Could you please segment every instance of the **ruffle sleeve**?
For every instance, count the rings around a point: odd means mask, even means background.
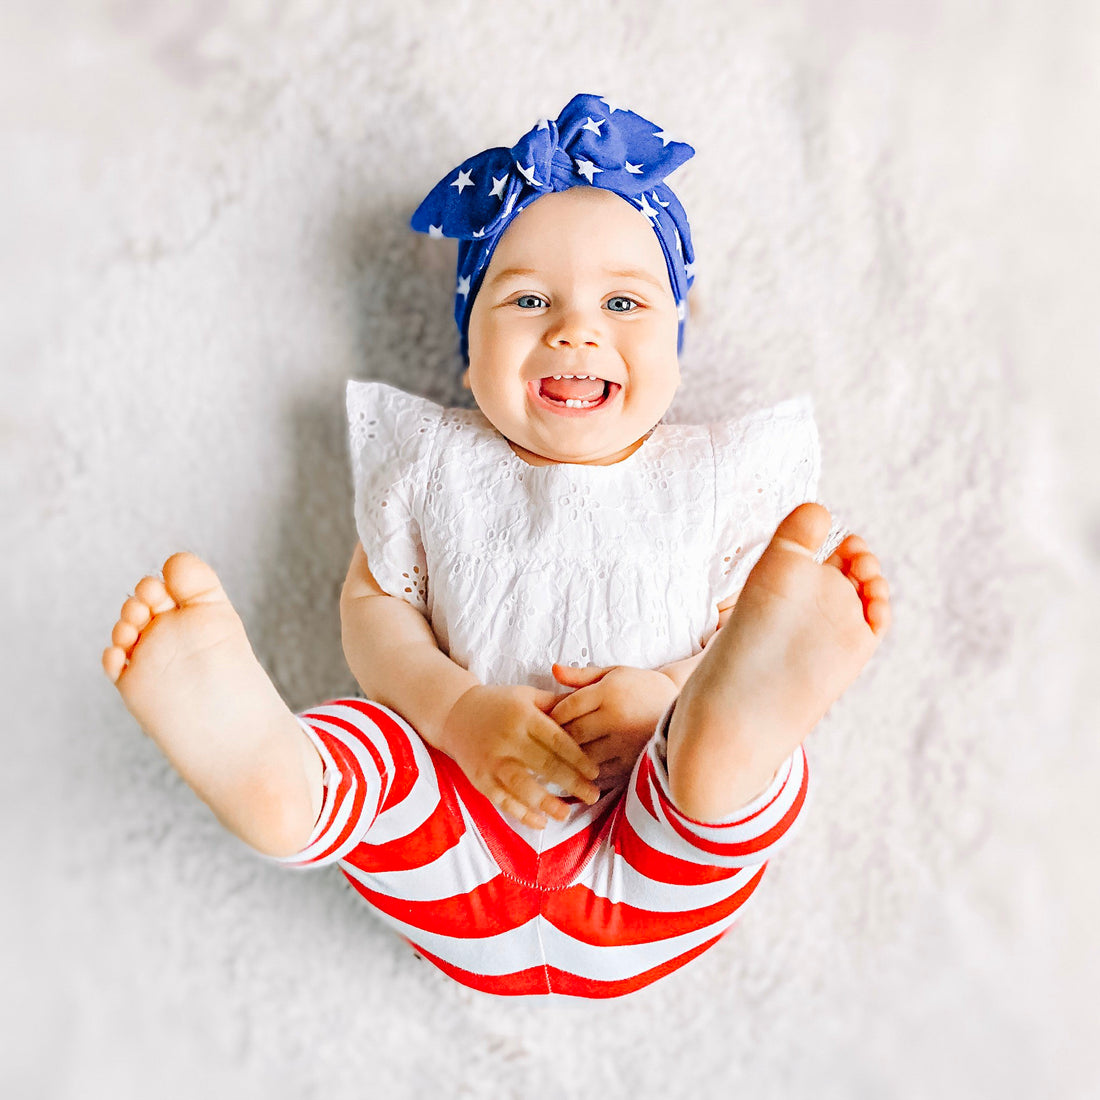
[[[821,468],[820,442],[811,397],[806,393],[731,422],[710,427],[716,470],[715,529],[714,534],[715,558],[710,577],[710,589],[714,607],[737,594],[783,518],[802,502],[816,501]]]
[[[406,600],[427,616],[430,612],[426,556],[421,528],[432,452],[443,408],[432,402],[383,383],[350,381],[347,386],[347,408],[356,528],[372,574],[386,593]]]

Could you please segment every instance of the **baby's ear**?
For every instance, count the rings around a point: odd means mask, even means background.
[[[701,300],[700,293],[695,285],[689,291],[687,296],[688,314],[688,318],[693,321],[698,321],[702,319],[703,311],[701,308]]]
[[[469,381],[469,368],[466,368],[462,374],[461,383],[464,389],[471,390],[471,387]]]

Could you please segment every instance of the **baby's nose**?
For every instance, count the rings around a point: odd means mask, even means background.
[[[564,310],[548,327],[547,335],[549,345],[557,347],[574,347],[587,346],[598,347],[602,336],[602,329],[598,318],[592,316],[589,310],[578,308]]]
[[[550,332],[550,341],[553,346],[560,347],[579,347],[583,346],[598,347],[601,339],[601,335],[596,326],[588,323],[573,321],[560,323]]]

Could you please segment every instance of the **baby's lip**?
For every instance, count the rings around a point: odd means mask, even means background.
[[[603,380],[602,389],[605,395],[595,404],[572,407],[562,402],[552,400],[542,393],[542,378],[536,378],[529,381],[526,387],[530,397],[537,407],[568,418],[583,417],[599,415],[601,411],[608,408],[622,388],[620,384]]]
[[[592,377],[601,382],[607,382],[613,387],[621,388],[622,384],[607,376],[600,375],[589,369],[578,368],[574,370],[559,370],[539,375],[533,381],[541,382],[544,378],[558,378],[570,376],[579,378]]]
[[[590,373],[585,375],[577,374],[573,377],[595,377],[598,382],[606,386],[607,402],[615,397],[623,387],[622,383]],[[536,393],[540,392],[542,383],[544,379],[566,376],[572,372],[562,372],[562,375],[554,374],[542,375],[530,380],[527,384]]]

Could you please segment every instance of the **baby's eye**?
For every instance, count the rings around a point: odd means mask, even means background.
[[[533,301],[536,303],[541,304],[543,300],[538,295],[530,294],[525,294],[516,299],[514,304],[523,308],[529,308],[522,305],[523,301]],[[530,308],[538,308],[538,305],[536,305]]]
[[[631,309],[614,307],[613,304],[617,302],[628,303],[635,307],[638,304],[633,300],[624,296],[615,296],[609,300],[608,305],[612,312],[631,312],[635,310]]]

